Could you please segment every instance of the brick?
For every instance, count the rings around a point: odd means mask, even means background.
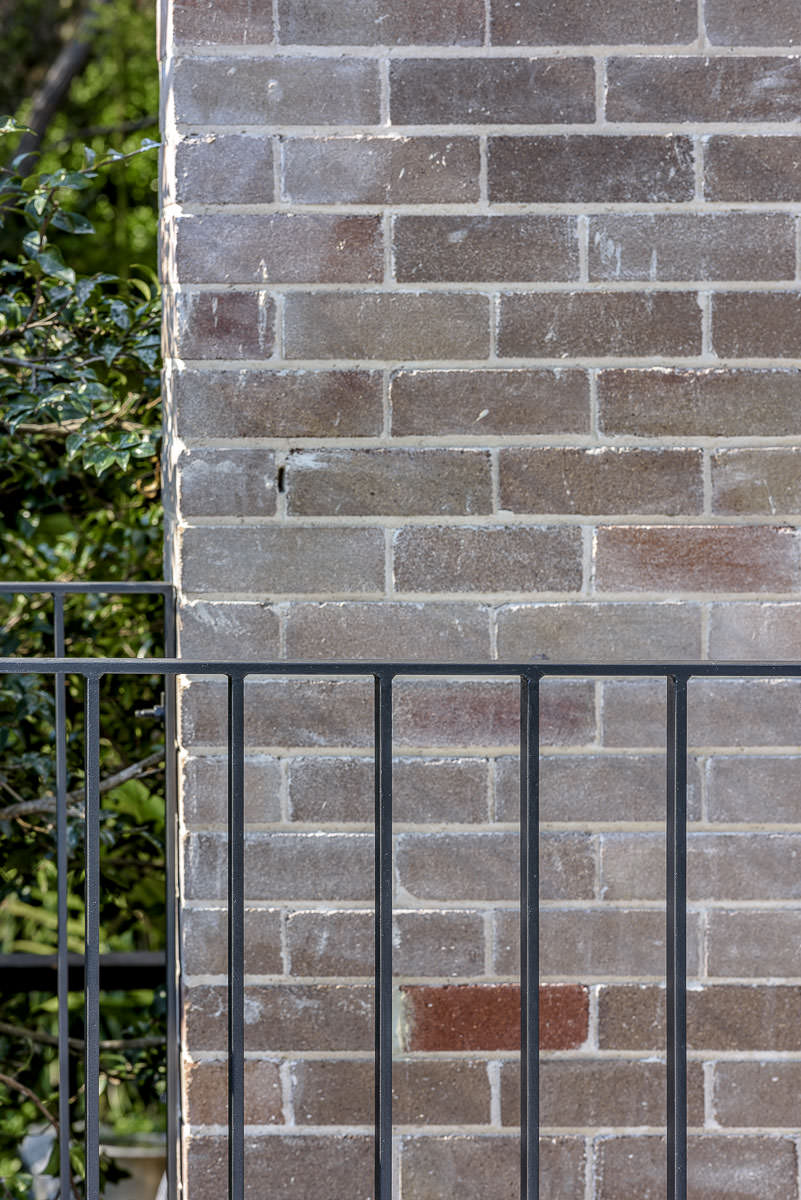
[[[587,376],[580,370],[481,370],[477,369],[448,371],[423,370],[399,371],[390,379],[390,398],[393,434],[397,436],[435,434],[464,434],[475,436],[557,433],[580,433],[589,431],[589,397]]]
[[[295,604],[288,611],[286,629],[286,650],[289,658],[302,659],[346,658],[350,660],[369,658],[376,660],[390,657],[403,661],[422,659],[442,661],[455,660],[487,660],[490,656],[489,612],[485,607],[461,603],[449,604],[427,604],[385,602],[363,604],[343,602],[314,605]]]
[[[165,300],[165,320],[168,340],[167,353],[186,359],[234,359],[263,358],[271,354],[274,346],[274,326],[275,308],[273,300],[263,293],[225,292],[214,293],[210,292],[196,293],[183,292],[173,297],[168,294]]]
[[[184,1064],[184,1120],[190,1125],[228,1124],[228,1097],[227,1093],[228,1063],[204,1061]],[[273,1062],[247,1060],[244,1067],[245,1123],[251,1125],[263,1125],[283,1123],[281,1083],[278,1064]]]
[[[721,1125],[746,1127],[753,1123],[754,1114],[758,1113],[759,1126],[797,1127],[799,1096],[801,1089],[801,1064],[790,1062],[722,1062],[715,1065],[712,1101],[716,1122]]]
[[[284,143],[284,192],[289,201],[305,203],[424,204],[473,202],[479,200],[479,139],[464,137],[353,136],[321,139],[288,138]]]
[[[724,984],[689,990],[687,996],[688,1044],[691,1049],[730,1051],[797,1051],[801,1046],[801,988],[780,985],[757,986]],[[658,1049],[664,1046],[664,989],[653,985],[631,986],[601,987],[599,1002],[599,1044],[602,1049],[612,1048],[642,1050]]]
[[[760,823],[764,822],[801,824],[801,759],[794,757],[716,757],[710,759],[707,786],[707,811],[709,820]]]
[[[182,816],[187,825],[227,824],[228,756],[217,755],[187,758],[184,764],[181,793]],[[281,774],[279,761],[266,755],[246,755],[244,760],[245,782],[244,812],[246,822],[263,823],[281,820]]]
[[[277,1052],[328,1051],[373,1051],[373,986],[336,983],[319,985],[296,984],[252,985],[245,988],[245,1051]],[[185,990],[183,1014],[186,1042],[195,1052],[225,1050],[227,1043],[227,986],[199,985]]]
[[[710,455],[713,511],[730,514],[767,513],[796,513],[801,510],[801,484],[798,479],[799,465],[799,454],[793,447],[772,449],[718,451]]]
[[[799,95],[800,62],[798,58],[776,57],[661,57],[609,58],[606,118],[611,121],[675,122],[706,122],[795,121],[801,117],[801,99]]]
[[[286,470],[287,507],[290,515],[459,515],[484,514],[492,511],[492,493],[489,452],[484,450],[452,449],[424,449],[416,448],[294,451],[288,458]]]
[[[748,357],[769,358],[798,357],[798,331],[801,320],[801,294],[796,292],[722,293],[712,297],[712,337],[715,353],[723,357]]]
[[[393,763],[393,819],[397,822],[457,822],[486,821],[488,809],[488,765],[486,760],[466,758],[394,758]],[[293,819],[318,824],[329,822],[372,822],[374,817],[375,759],[315,756],[290,760],[289,789],[290,811]]]
[[[518,281],[541,280],[577,280],[579,276],[578,243],[575,220],[569,217],[529,215],[525,216],[412,216],[395,218],[393,245],[396,278],[402,282],[446,281],[459,282],[494,280]]]
[[[663,758],[650,755],[559,755],[543,757],[540,766],[540,812],[542,821],[599,822],[665,820],[664,784],[665,768]],[[513,821],[519,818],[520,805],[519,786],[519,760],[515,758],[498,758],[496,780],[496,820]],[[688,807],[691,819],[700,820],[700,774],[697,761],[691,759],[688,765]]]
[[[631,215],[605,214],[589,218],[589,279],[594,280],[708,280],[793,279],[795,274],[794,219],[788,214],[740,213],[702,214],[668,213]]]
[[[488,184],[490,201],[502,203],[622,203],[689,201],[695,195],[692,139],[682,136],[630,136],[565,134],[546,136],[492,137],[488,145]]]
[[[707,35],[711,43],[722,45],[774,46],[798,44],[801,40],[801,14],[793,0],[772,0],[754,7],[743,0],[705,0],[704,17]]]
[[[452,0],[438,7],[432,7],[424,0],[340,0],[335,5],[323,0],[279,0],[279,24],[281,40],[284,44],[403,45],[481,45],[484,33],[484,6],[482,0]]]
[[[576,528],[563,527],[501,526],[487,528],[461,527],[411,527],[397,532],[393,539],[394,583],[399,591],[417,592],[458,591],[489,593],[523,591],[579,591],[582,585],[582,548],[580,531]]]
[[[594,1059],[576,1061],[545,1061],[540,1064],[540,1121],[544,1127],[574,1127],[592,1126],[615,1127],[656,1126],[665,1124],[665,1067],[663,1063]],[[501,1118],[504,1125],[520,1125],[520,1072],[518,1063],[503,1063],[501,1071]],[[690,1063],[688,1069],[688,1119],[690,1125],[704,1125],[704,1089],[703,1070],[700,1063]]]
[[[650,512],[672,515],[702,512],[703,505],[702,455],[700,451],[595,447],[588,450],[570,447],[550,448],[510,448],[501,448],[499,455],[500,503],[502,509],[515,512],[534,513],[588,514]]]
[[[393,124],[502,123],[560,123],[593,121],[595,117],[593,60],[589,58],[540,59],[532,58],[484,59],[421,59],[394,60],[390,65],[390,102],[391,120]]]
[[[251,833],[245,833],[245,894],[251,900],[295,899],[340,901],[345,900],[372,900],[374,885],[373,835],[353,833]],[[187,899],[223,899],[227,893],[227,838],[223,833],[201,832],[186,837],[183,860],[184,894]]]
[[[395,1059],[393,1063],[393,1121],[401,1125],[476,1125],[489,1123],[490,1096],[486,1065],[482,1063],[436,1061],[418,1062]],[[295,1120],[301,1124],[321,1125],[372,1124],[374,1120],[373,1062],[354,1060],[324,1061],[306,1060],[291,1064]]]
[[[291,213],[251,214],[231,214],[188,215],[178,219],[176,233],[176,269],[183,282],[214,283],[233,283],[378,282],[384,278],[382,222],[378,216],[353,216]]]
[[[445,681],[439,680],[413,681],[398,681],[395,688],[395,737],[397,746],[461,746],[475,748],[483,746],[513,746],[517,749],[520,728],[519,705],[520,689],[516,681]],[[593,685],[584,681],[547,681],[541,690],[540,732],[542,745],[579,745],[595,739],[595,691]]]
[[[455,976],[484,974],[484,919],[481,911],[404,909],[393,909],[393,971],[396,976]],[[373,976],[375,968],[375,921],[373,912],[341,910],[324,912],[302,911],[290,914],[287,923],[287,944],[292,974],[305,976]]]
[[[229,124],[239,128],[249,125],[353,125],[378,123],[380,117],[378,64],[373,59],[304,57],[301,70],[297,59],[276,57],[226,58],[200,57],[177,60],[172,73],[176,123],[181,124]]]
[[[601,371],[597,377],[601,428],[606,435],[667,436],[730,436],[735,429],[740,436],[790,435],[796,431],[798,378],[796,371],[705,368],[698,370],[677,370],[666,368],[620,369]]]
[[[200,133],[183,137],[178,143],[175,153],[175,179],[176,199],[179,204],[227,204],[270,203],[274,200],[273,147],[272,140],[262,135]]]
[[[701,352],[701,315],[695,295],[688,293],[632,293],[576,292],[568,294],[547,294],[505,295],[501,297],[498,352],[503,357],[540,357],[557,358],[569,356],[605,357],[624,356],[691,355]]]
[[[197,593],[210,592],[293,593],[382,591],[384,584],[384,539],[380,529],[337,529],[336,534],[324,527],[275,527],[210,526],[185,529],[182,540],[183,566],[182,584],[185,590]]]
[[[797,202],[801,196],[801,137],[761,136],[721,136],[709,138],[704,150],[704,196],[709,200],[744,202]]]
[[[226,0],[222,4],[217,0],[172,0],[172,39],[178,45],[185,43],[208,44],[230,43],[235,44],[254,44],[271,42],[274,36],[272,10],[270,5],[253,4],[251,0]]]
[[[797,744],[798,723],[801,718],[801,689],[795,680],[690,680],[688,691],[688,726],[690,744],[696,746],[768,746]],[[664,746],[666,689],[664,681],[608,682],[603,685],[603,739],[605,744],[615,746]]]
[[[227,907],[207,907],[201,908],[184,906],[181,919],[182,953],[181,967],[185,975],[226,975],[228,970],[227,955]],[[283,974],[283,966],[281,950],[280,910],[246,908],[244,922],[245,956],[245,969],[248,974],[260,975]]]
[[[688,1185],[692,1194],[708,1200],[774,1200],[794,1200],[797,1186],[796,1148],[791,1140],[765,1137],[726,1137],[706,1135],[702,1137],[690,1137],[688,1145]],[[665,1144],[662,1138],[650,1137],[604,1138],[599,1144],[597,1200],[640,1200],[645,1196],[658,1200],[665,1195]]]
[[[182,437],[284,437],[375,436],[381,432],[382,420],[381,376],[379,372],[348,370],[326,371],[199,371],[184,368],[173,375],[175,415],[178,435]]]
[[[373,1136],[347,1134],[328,1137],[313,1135],[277,1135],[246,1138],[244,1148],[245,1197],[254,1200],[262,1193],[265,1178],[285,1200],[304,1200],[312,1194],[322,1200],[335,1200],[357,1188],[360,1196],[372,1196],[373,1162]],[[191,1138],[186,1147],[186,1185],[195,1200],[217,1200],[227,1192],[228,1150],[227,1137]]]
[[[493,44],[566,45],[627,43],[636,44],[693,42],[696,37],[697,15],[695,5],[689,0],[682,0],[668,7],[655,0],[648,0],[634,9],[623,0],[612,0],[600,9],[584,0],[547,0],[543,3],[523,4],[516,0],[493,0],[491,34]]]
[[[741,603],[721,604],[711,605],[710,616],[710,656],[726,660],[760,659],[764,658],[791,659],[797,657],[801,625],[801,609],[797,604]]]
[[[404,1022],[407,1049],[415,1051],[467,1051],[520,1050],[520,989],[518,985],[496,985],[455,985],[436,987],[407,986],[403,988]],[[540,986],[540,1048],[551,1050],[577,1049],[587,1038],[589,1005],[587,988],[575,986]]]
[[[713,526],[614,526],[600,527],[597,532],[596,580],[599,591],[718,592],[737,592],[796,591],[799,579],[799,546],[795,530],[781,527]]]
[[[655,658],[677,661],[682,659],[697,660],[701,658],[701,616],[699,607],[690,603],[591,603],[572,601],[537,604],[509,604],[497,610],[498,657],[503,660],[574,661],[608,662]]]
[[[238,447],[224,449],[196,448],[182,453],[176,466],[180,510],[183,517],[204,516],[273,516],[276,507],[275,456],[271,451]]]
[[[420,899],[451,900],[459,898],[478,900],[515,900],[519,891],[519,840],[516,834],[490,832],[461,833],[405,833],[397,838],[396,871],[398,880],[405,893]],[[540,846],[541,893],[542,899],[571,899],[590,898],[594,895],[595,857],[591,838],[583,834],[546,834],[542,836]]]
[[[489,302],[486,296],[472,294],[420,293],[309,294],[297,293],[287,296],[285,301],[286,353],[287,358],[326,358],[384,359],[485,358],[489,351]]]
[[[712,909],[707,916],[707,945],[708,971],[714,977],[760,977],[767,978],[798,977],[801,973],[801,910],[772,908],[760,911]]]
[[[494,1135],[488,1136],[407,1137],[403,1139],[401,1151],[401,1186],[406,1200],[440,1200],[447,1195],[458,1194],[462,1200],[484,1200],[488,1196],[510,1200],[519,1194],[520,1178],[519,1138]],[[544,1195],[559,1196],[561,1200],[583,1200],[585,1164],[583,1138],[539,1138],[540,1185]]]
[[[219,603],[201,602],[182,604],[178,614],[180,653],[183,657],[209,660],[261,659],[280,656],[279,618],[276,610],[267,605],[244,602]]]
[[[691,833],[688,838],[687,885],[690,900],[750,900],[795,899],[801,897],[801,881],[798,877],[797,860],[801,846],[800,834],[734,832],[717,834]],[[655,900],[665,896],[665,838],[661,835],[620,833],[601,835],[601,894],[605,899],[616,900],[624,899]]]
[[[360,679],[314,680],[276,679],[266,682],[247,682],[245,688],[245,737],[247,746],[374,746],[374,681]],[[227,702],[225,685],[197,680],[182,690],[180,708],[180,742],[184,747],[194,744],[227,746]]]
[[[543,975],[563,978],[595,976],[606,978],[634,975],[663,975],[665,962],[665,913],[657,910],[617,909],[585,906],[581,909],[560,910],[553,908],[543,909],[540,915],[540,969]],[[515,910],[496,914],[495,971],[500,974],[519,973],[519,916]],[[691,975],[698,969],[698,926],[691,916],[688,920],[688,970]]]

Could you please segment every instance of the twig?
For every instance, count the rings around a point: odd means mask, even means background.
[[[146,773],[154,766],[164,759],[164,750],[159,750],[140,761],[102,780],[99,789],[100,794],[104,794],[128,781],[139,777]],[[25,801],[0,809],[0,820],[7,820],[12,818],[37,812],[52,812],[56,810],[56,797],[51,794],[33,800]],[[83,789],[76,789],[66,794],[67,805],[75,806],[84,800]],[[83,812],[78,809],[78,816]]]
[[[133,1039],[116,1039],[100,1041],[99,1045],[100,1051],[123,1051],[131,1049],[144,1049],[164,1045],[167,1039],[157,1036],[147,1036]],[[0,1033],[8,1036],[32,1041],[51,1046],[58,1046],[60,1040],[55,1036],[44,1031],[32,1030],[0,1021]],[[85,1051],[85,1040],[76,1038],[67,1038],[68,1044],[71,1053],[78,1055]]]

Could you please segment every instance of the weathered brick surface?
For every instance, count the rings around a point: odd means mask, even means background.
[[[736,603],[712,605],[710,617],[710,652],[713,656],[731,660],[745,660],[751,658],[767,658],[774,654],[778,659],[793,659],[797,652],[801,630],[801,611],[795,603],[773,604]]]
[[[709,912],[707,938],[709,972],[714,976],[779,978],[783,976],[792,977],[801,975],[801,911],[793,909],[777,909],[766,908],[762,910],[716,910]]]
[[[209,660],[278,657],[280,653],[280,618],[275,608],[263,603],[234,602],[228,603],[198,601],[182,605],[178,615],[178,626],[180,650],[183,656]]]
[[[778,137],[721,136],[709,138],[705,148],[704,173],[705,197],[710,200],[731,201],[793,202],[798,200],[801,193],[801,145],[797,137],[790,136]]]
[[[282,43],[335,44],[433,44],[480,45],[483,39],[484,25],[484,6],[481,0],[455,0],[439,6],[431,6],[424,0],[342,0],[334,6],[326,0],[279,0],[278,10]]]
[[[396,1060],[393,1064],[393,1119],[400,1125],[479,1125],[489,1123],[490,1088],[485,1065],[481,1062]],[[371,1124],[374,1118],[373,1062],[356,1060],[321,1061],[305,1060],[291,1065],[295,1116],[297,1123],[316,1125]]]
[[[184,1115],[190,1126],[226,1124],[228,1119],[227,1063],[204,1061],[186,1064],[184,1081]],[[245,1120],[247,1124],[269,1125],[282,1122],[282,1090],[278,1063],[269,1061],[251,1061],[245,1063]]]
[[[170,326],[175,355],[183,359],[248,359],[269,357],[274,345],[274,329],[275,309],[273,300],[263,292],[183,292],[174,297],[174,305],[168,298],[167,315],[175,314]]]
[[[482,661],[490,655],[489,610],[483,605],[464,603],[451,604],[379,603],[338,602],[325,604],[294,606],[288,615],[286,629],[286,648],[289,656],[298,659],[321,659],[343,657],[352,660],[368,658],[375,660],[391,656],[404,662],[419,659],[439,660]]]
[[[312,1193],[324,1200],[334,1200],[356,1186],[365,1197],[371,1196],[373,1143],[372,1135],[325,1136],[320,1135],[249,1137],[245,1140],[245,1193],[249,1200],[254,1200],[260,1194],[265,1177],[288,1200],[304,1200]],[[186,1180],[192,1196],[199,1200],[215,1200],[226,1191],[228,1162],[226,1138],[218,1136],[191,1138],[186,1149]]]
[[[612,121],[657,122],[713,122],[722,118],[730,122],[775,121],[798,121],[801,109],[798,87],[801,69],[798,58],[766,57],[731,58],[727,57],[649,57],[612,57],[608,62],[607,118]]]
[[[186,975],[227,974],[227,909],[220,907],[188,907],[182,917],[182,959]],[[258,975],[283,973],[280,945],[280,912],[276,910],[248,907],[245,911],[245,968],[248,973]]]
[[[272,516],[276,510],[275,457],[270,451],[237,448],[228,450],[197,449],[186,452],[176,465],[180,480],[179,501],[181,513],[186,517],[211,516]]]
[[[412,592],[439,592],[454,586],[465,592],[489,593],[527,591],[580,591],[582,579],[580,533],[575,528],[506,526],[490,528],[413,527],[401,531],[394,538],[393,552],[395,580],[398,590]]]
[[[782,1200],[794,1200],[797,1193],[797,1154],[795,1144],[788,1138],[707,1136],[690,1138],[688,1149],[688,1186],[697,1194],[708,1200],[727,1200],[735,1194],[745,1200],[757,1200],[769,1196]],[[665,1145],[663,1139],[654,1137],[604,1139],[600,1144],[598,1166],[599,1200],[639,1200],[644,1195],[659,1197],[664,1196],[665,1164]]]
[[[184,810],[184,817],[188,825],[225,824],[227,820],[227,755],[188,757],[183,766],[182,786],[187,798]],[[244,762],[245,780],[245,795],[244,808],[246,821],[254,823],[270,822],[280,820],[281,806],[281,776],[279,760],[266,755],[247,755]]]
[[[801,1045],[799,1018],[801,1011],[801,991],[796,987],[775,984],[746,986],[724,984],[689,990],[687,1014],[688,1045],[692,1048],[725,1051],[750,1051],[754,1050],[797,1051]],[[601,988],[599,1006],[599,1045],[603,1048],[653,1050],[664,1046],[664,989],[650,985],[638,986],[614,986]]]
[[[705,0],[704,19],[709,39],[713,44],[730,45],[780,46],[801,43],[801,14],[791,0],[771,0],[758,6],[752,6],[741,0],[731,0],[725,4],[722,0]]]
[[[623,661],[657,657],[676,660],[701,658],[700,607],[685,603],[578,603],[570,601],[545,604],[509,604],[497,610],[498,658],[514,661],[556,661],[573,659],[587,661]]]
[[[245,1051],[291,1052],[296,1051],[366,1051],[373,1050],[372,985],[302,984],[289,983],[246,986],[245,1001],[249,1017],[245,1030]],[[184,1026],[188,1043],[198,1051],[225,1051],[227,1040],[227,987],[204,984],[191,988],[185,997]]]
[[[196,204],[230,204],[269,203],[274,199],[273,141],[263,135],[227,134],[194,134],[181,139],[176,149],[175,182],[175,198],[179,203]]]
[[[574,219],[545,216],[455,217],[408,216],[395,218],[393,247],[396,278],[401,282],[458,282],[481,281],[576,280],[579,274],[579,256]]]
[[[467,1200],[480,1200],[490,1194],[510,1199],[519,1192],[519,1138],[498,1136],[474,1137],[407,1137],[402,1140],[400,1176],[403,1193],[409,1200],[436,1200],[456,1192]],[[549,1194],[558,1195],[566,1200],[584,1200],[585,1144],[579,1137],[543,1138],[539,1142],[541,1187]]]
[[[712,338],[716,353],[722,357],[741,358],[750,357],[776,359],[798,357],[798,330],[801,319],[801,297],[796,291],[756,293],[722,293],[713,298]]]
[[[763,513],[772,514],[779,512],[793,514],[801,511],[801,487],[799,483],[799,450],[789,447],[784,449],[719,451],[711,455],[713,509],[717,512],[729,514]]]
[[[669,8],[653,0],[634,7],[620,0],[614,0],[599,10],[581,0],[570,0],[566,3],[553,0],[540,4],[523,4],[510,0],[496,0],[492,7],[492,39],[494,44],[554,44],[673,43],[690,42],[695,39],[697,14],[695,6],[687,0],[682,0]]]
[[[210,0],[173,0],[172,9],[174,41],[178,45],[185,43],[215,44],[224,43],[268,43],[273,40],[274,32],[272,10],[270,6],[255,5],[249,0],[228,0],[223,4]]]
[[[760,1124],[791,1129],[797,1125],[798,1101],[801,1065],[793,1062],[749,1062],[733,1063],[720,1062],[715,1068],[712,1102],[716,1120],[723,1126],[747,1127],[752,1120],[755,1108],[760,1112]]]

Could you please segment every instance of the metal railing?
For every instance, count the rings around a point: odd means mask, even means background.
[[[165,803],[166,809],[165,884],[167,953],[146,951],[99,955],[99,898],[96,888],[86,894],[86,949],[83,956],[68,953],[68,813],[66,676],[72,673],[72,660],[66,656],[65,599],[75,596],[162,596],[164,653],[171,658],[176,652],[175,593],[173,585],[163,581],[121,582],[109,581],[36,584],[17,581],[0,582],[0,596],[47,596],[52,600],[53,653],[63,669],[41,673],[53,675],[55,711],[55,766],[57,901],[57,955],[12,954],[0,956],[1,991],[6,995],[32,990],[55,990],[57,997],[58,1060],[59,1196],[65,1198],[72,1196],[70,1153],[70,1094],[64,1081],[69,1079],[69,992],[84,990],[86,1059],[95,1062],[99,1043],[99,991],[148,987],[167,983],[167,1065],[168,1087],[167,1138],[168,1195],[176,1196],[179,1119],[177,984],[174,967],[177,961],[176,864],[176,837],[171,835],[176,813],[174,674],[165,690]],[[93,795],[91,816],[87,802],[85,821],[87,863],[91,856],[93,873],[99,870],[99,756],[86,759],[86,793]],[[86,1200],[99,1195],[98,1151],[87,1157]],[[87,1076],[87,1137],[91,1122],[95,1147],[97,1124],[97,1072],[91,1102]],[[26,674],[39,670],[39,659],[18,659],[18,670],[3,673]],[[98,720],[99,699],[93,692],[92,721]]]
[[[692,678],[801,678],[801,663],[673,663],[669,662],[508,664],[443,663],[219,661],[160,659],[56,659],[0,660],[0,673],[83,676],[85,689],[86,785],[86,1110],[87,1200],[98,1196],[98,1111],[99,899],[98,815],[99,807],[99,684],[104,675],[162,674],[168,682],[179,675],[222,675],[227,679],[228,717],[228,1166],[229,1200],[243,1200],[245,1187],[244,1126],[244,834],[245,682],[248,676],[319,677],[366,677],[374,680],[375,760],[375,1200],[392,1200],[392,795],[393,681],[400,677],[436,676],[517,679],[520,685],[521,1117],[521,1200],[537,1200],[539,1193],[539,853],[540,683],[548,678],[664,677],[667,691],[666,818],[667,1153],[666,1172],[668,1200],[687,1200],[686,878],[687,810],[687,686]]]

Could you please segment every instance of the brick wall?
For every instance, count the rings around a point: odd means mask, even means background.
[[[168,561],[179,588],[184,655],[473,659],[799,657],[801,568],[799,445],[801,137],[801,10],[795,0],[440,0],[163,0]],[[372,687],[364,681],[254,681],[248,685],[247,1121],[250,1194],[267,1174],[281,1200],[371,1195]],[[664,1102],[664,684],[554,681],[544,684],[542,939],[544,1194],[571,1200],[640,1200],[662,1194]],[[402,1200],[517,1195],[517,689],[506,682],[400,681],[396,709],[396,1170]],[[794,683],[752,681],[691,684],[689,1007],[692,1194],[709,1200],[799,1200],[801,1056],[801,691]],[[212,677],[187,681],[182,693],[185,1180],[191,1200],[214,1200],[224,1186],[224,688]]]

